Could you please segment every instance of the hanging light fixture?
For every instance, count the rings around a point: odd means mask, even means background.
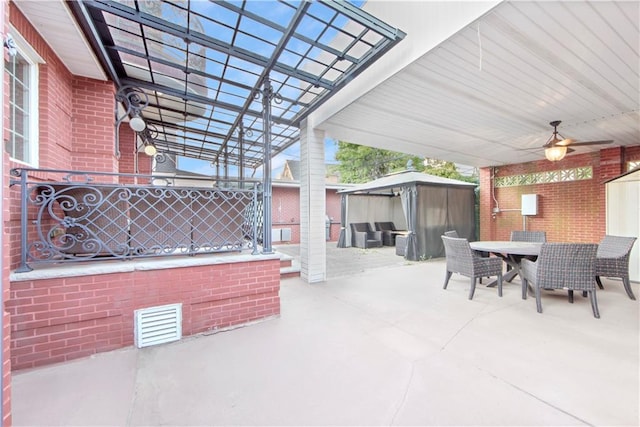
[[[547,148],[545,148],[545,157],[550,161],[557,161],[562,160],[565,156],[567,152],[567,148],[568,147],[564,146],[555,145]]]
[[[146,127],[146,123],[142,117],[141,118],[140,112],[137,110],[132,113],[132,117],[130,118],[129,125],[131,129],[137,132],[139,132],[143,131]]]
[[[146,129],[147,125],[141,114],[142,110],[149,105],[148,95],[140,88],[128,85],[125,85],[118,90],[115,97],[115,112],[116,116],[115,129],[115,152],[116,158],[120,159],[119,136],[119,131],[120,125],[125,119],[129,118],[129,125],[135,132],[140,133]],[[125,109],[124,113],[118,118],[118,114],[123,106]]]
[[[158,151],[155,142],[158,136],[158,132],[156,128],[153,124],[150,124],[143,130],[137,133],[139,137],[142,142],[142,149],[146,155],[151,156],[155,156]]]
[[[554,121],[549,124],[555,128],[551,137],[544,146],[545,150],[545,157],[550,161],[558,161],[563,159],[567,153],[567,146],[573,141],[569,139],[565,139],[557,132],[557,126],[562,122],[558,121]]]

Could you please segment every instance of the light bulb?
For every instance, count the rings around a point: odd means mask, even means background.
[[[151,144],[146,144],[144,148],[144,151],[146,155],[150,156],[154,156],[157,152],[155,145]]]
[[[567,151],[567,147],[565,146],[560,146],[556,145],[545,149],[545,157],[550,161],[557,161],[562,160],[565,156]]]
[[[137,114],[130,119],[129,124],[131,128],[132,129],[137,132],[141,132],[142,131],[146,128],[146,124],[144,120]]]

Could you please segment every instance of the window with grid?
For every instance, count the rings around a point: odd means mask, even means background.
[[[37,138],[37,90],[38,86],[37,77],[37,64],[26,55],[22,49],[18,48],[17,54],[5,61],[5,71],[8,76],[9,84],[9,128],[6,143],[6,149],[12,159],[33,166],[37,166],[38,143]]]

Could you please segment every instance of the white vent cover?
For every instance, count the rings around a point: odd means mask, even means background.
[[[147,308],[134,311],[135,322],[134,329],[134,337],[137,348],[175,341],[181,339],[182,325],[182,313],[181,311],[182,303]]]

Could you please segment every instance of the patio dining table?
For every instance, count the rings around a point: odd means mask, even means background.
[[[510,241],[478,241],[474,242],[470,242],[470,246],[473,250],[492,253],[503,259],[506,264],[512,268],[502,276],[504,281],[511,282],[520,272],[520,263],[523,257],[537,257],[541,249],[542,243],[536,242]],[[498,282],[494,280],[486,286],[493,287]]]

